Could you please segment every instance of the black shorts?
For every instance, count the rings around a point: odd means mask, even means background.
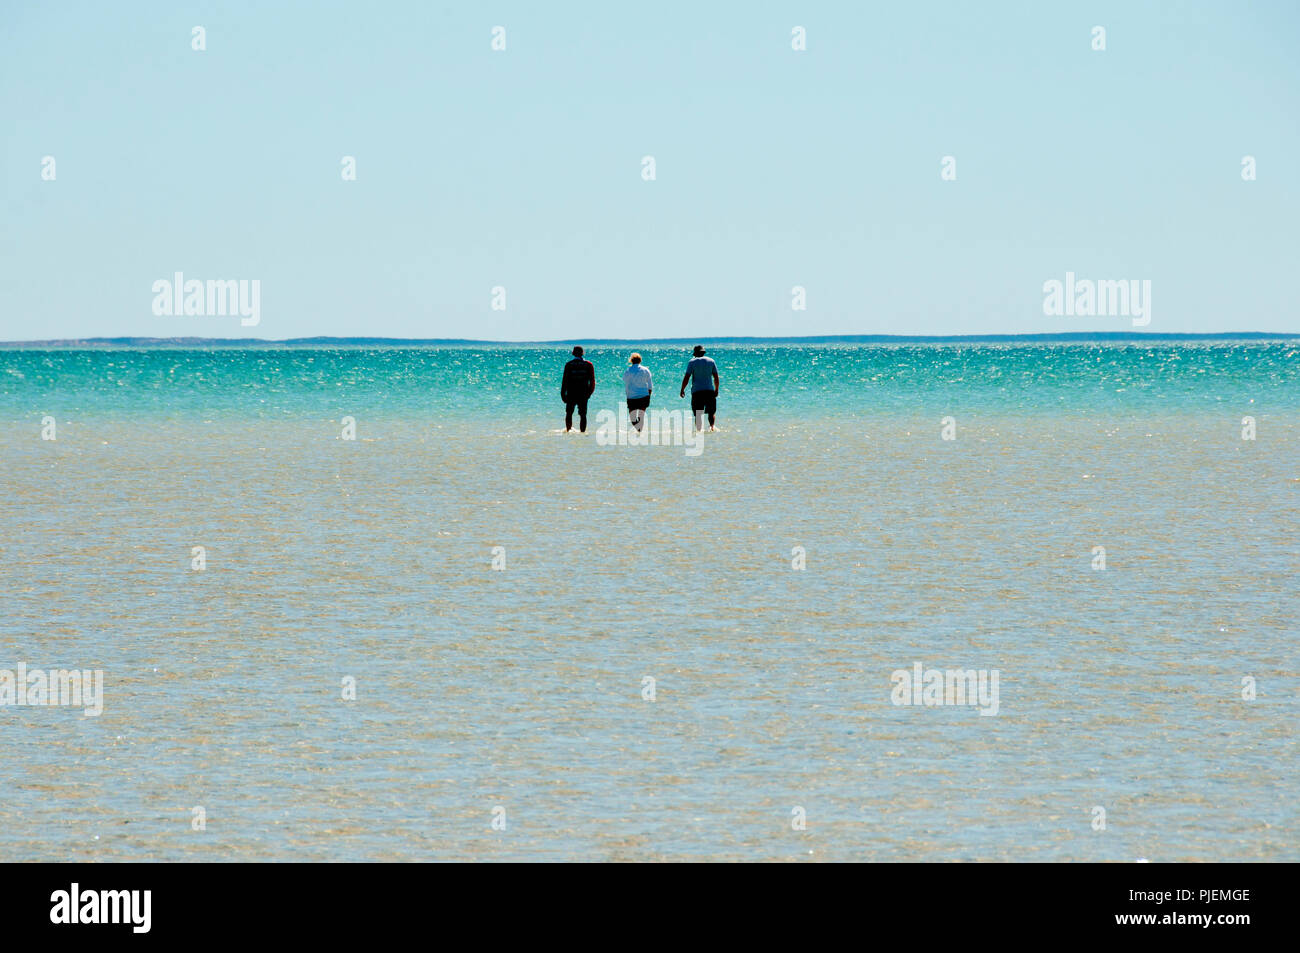
[[[717,391],[694,391],[691,395],[691,406],[693,414],[702,410],[709,415],[716,415],[716,405]]]
[[[651,396],[647,396],[636,398],[627,398],[627,407],[629,411],[640,410],[647,410],[650,404]]]
[[[589,397],[575,398],[571,396],[563,398],[565,401],[566,415],[571,416],[576,406],[580,416],[585,417],[587,416],[588,403]]]

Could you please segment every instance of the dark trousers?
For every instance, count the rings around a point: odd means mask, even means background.
[[[565,398],[565,429],[572,429],[572,422],[573,412],[576,406],[579,413],[580,431],[585,432],[587,424],[588,397],[576,398],[569,396]]]

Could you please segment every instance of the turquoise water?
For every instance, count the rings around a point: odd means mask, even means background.
[[[731,415],[782,416],[828,412],[906,411],[961,400],[976,410],[1061,409],[1143,412],[1152,408],[1213,412],[1228,403],[1267,398],[1280,401],[1279,412],[1294,411],[1300,379],[1300,341],[1281,342],[1154,344],[732,346],[712,353],[720,361]],[[0,409],[19,421],[31,415],[34,401],[56,399],[60,408],[90,414],[219,412],[263,415],[342,412],[480,414],[487,408],[552,418],[567,348],[504,346],[486,347],[227,349],[104,349],[14,350],[0,352]],[[674,401],[690,351],[680,347],[641,347],[645,364],[654,371],[661,401]],[[598,367],[596,401],[611,407],[621,399],[621,374],[630,350],[594,346],[586,355]]]
[[[618,446],[563,432],[558,383],[567,348],[0,349],[4,610],[0,615],[0,666],[103,669],[104,714],[57,707],[0,707],[0,859],[227,859],[1298,860],[1296,527],[1300,509],[1300,344],[1280,343],[718,346],[720,428],[694,457],[677,446]],[[999,671],[999,710],[893,705],[891,673],[914,665]],[[685,348],[638,347],[657,379],[653,409],[678,409]],[[618,408],[625,349],[590,348],[599,383],[590,411]],[[341,440],[343,416],[355,419],[356,440]],[[191,568],[192,547],[202,545],[207,568]],[[1242,699],[1242,678],[1254,678],[1258,697]],[[206,810],[206,831],[192,829],[194,807]],[[356,700],[342,698],[342,679],[356,679]]]

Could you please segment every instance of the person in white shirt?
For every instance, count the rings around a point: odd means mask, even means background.
[[[630,363],[623,376],[630,421],[639,433],[643,427],[646,413],[649,407],[652,391],[652,373],[641,363],[642,359],[638,352],[630,355]]]

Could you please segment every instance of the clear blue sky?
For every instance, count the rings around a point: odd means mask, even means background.
[[[869,333],[969,333],[1133,329],[1124,317],[1045,317],[1042,282],[1073,270],[1079,277],[1152,280],[1152,331],[1296,330],[1300,238],[1300,5],[1294,2],[692,3],[332,3],[220,2],[39,3],[8,0],[0,6],[0,210],[0,340],[129,335],[285,338],[320,334],[513,339]],[[155,317],[151,284],[179,270],[189,278],[260,279],[261,325],[244,329],[234,317]],[[807,287],[808,311],[791,311],[791,286]],[[1241,156],[1256,156],[1258,181],[1241,181]],[[358,181],[341,180],[341,156],[356,156]],[[940,180],[942,156],[957,157],[957,181]],[[641,180],[641,156],[656,157],[657,181]],[[506,27],[506,51],[490,50],[492,26]],[[794,25],[807,28],[807,51],[790,49]],[[507,287],[505,312],[490,309],[494,285]],[[1107,51],[1091,50],[1093,26],[1105,26]],[[206,28],[206,51],[191,50],[192,26]],[[41,180],[43,156],[55,156],[56,180]]]

